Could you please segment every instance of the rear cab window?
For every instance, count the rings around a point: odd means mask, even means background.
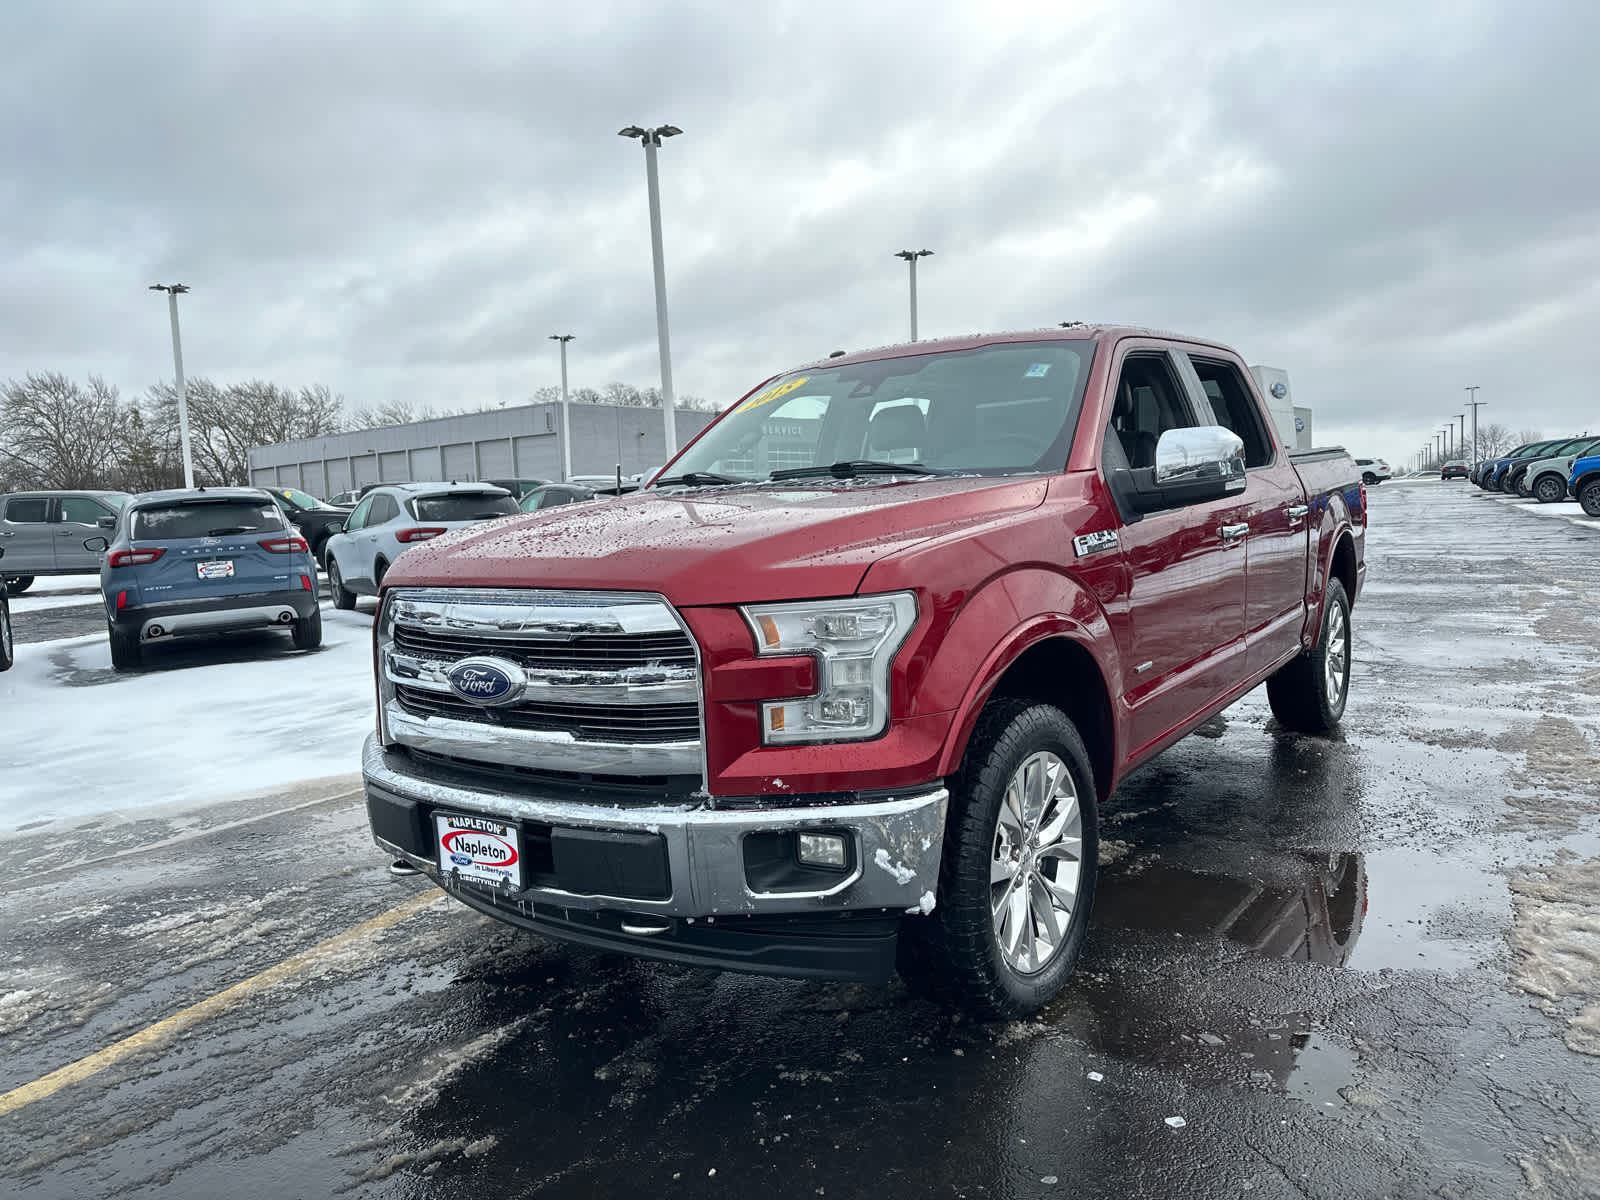
[[[1246,469],[1270,465],[1275,457],[1274,445],[1262,422],[1259,409],[1235,366],[1227,362],[1189,357],[1214,415],[1216,424],[1226,428],[1240,437],[1244,444]]]
[[[486,519],[517,513],[519,508],[517,500],[508,494],[463,492],[415,496],[407,501],[407,508],[415,519],[423,521],[453,522]]]
[[[175,540],[259,533],[277,533],[286,530],[285,521],[276,505],[266,500],[228,499],[211,501],[152,505],[136,509],[131,516],[130,537],[135,540]]]

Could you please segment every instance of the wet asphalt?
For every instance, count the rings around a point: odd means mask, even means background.
[[[1526,515],[1465,485],[1391,483],[1373,491],[1368,586],[1355,610],[1356,668],[1342,737],[1328,742],[1278,732],[1258,692],[1129,779],[1102,814],[1103,870],[1093,931],[1073,982],[1038,1018],[994,1026],[960,1019],[891,984],[879,987],[776,980],[649,964],[565,946],[482,919],[413,878],[393,878],[369,840],[354,775],[242,799],[249,780],[226,781],[213,805],[113,814],[91,825],[0,831],[0,1194],[28,1197],[616,1196],[1581,1197],[1600,1192],[1600,532]],[[60,608],[16,616],[20,643],[98,629],[92,605],[77,629]],[[118,1057],[46,1094],[12,1092],[119,1043]],[[207,652],[177,653],[151,669],[203,671]],[[386,912],[391,925],[341,936]]]

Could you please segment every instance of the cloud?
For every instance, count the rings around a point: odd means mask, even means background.
[[[0,377],[47,369],[100,374],[133,391],[170,374],[165,311],[146,283],[182,279],[186,366],[195,374],[326,382],[359,406],[406,394],[428,404],[519,399],[557,375],[549,332],[571,332],[574,383],[656,380],[655,322],[641,150],[615,133],[623,124],[675,122],[687,131],[660,150],[665,252],[677,388],[726,400],[769,373],[832,350],[895,341],[906,333],[904,246],[935,249],[919,268],[923,336],[1088,319],[1125,320],[1219,338],[1292,373],[1298,397],[1356,449],[1402,461],[1477,383],[1492,413],[1555,432],[1592,423],[1589,334],[1600,314],[1600,161],[1587,149],[1600,101],[1590,61],[1600,10],[1561,4],[1349,4],[1327,12],[1266,3],[722,4],[459,5],[433,11],[376,3],[116,7],[10,0],[0,19]]]

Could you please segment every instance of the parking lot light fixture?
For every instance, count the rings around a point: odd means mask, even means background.
[[[907,260],[909,268],[910,300],[910,341],[915,342],[918,338],[917,260],[921,257],[931,256],[934,252],[927,249],[897,251],[894,256]]]
[[[185,488],[194,488],[194,480],[191,445],[186,404],[186,383],[183,369],[177,296],[190,290],[187,285],[180,283],[163,285],[150,285],[149,290],[164,292],[168,294],[181,448],[183,461]]]
[[[563,472],[562,477],[563,482],[569,481],[572,476],[567,358],[567,343],[574,339],[574,335],[569,333],[561,335],[549,335],[549,340],[556,340],[560,346],[561,410],[561,435]]]
[[[645,152],[659,351],[666,453],[669,460],[676,455],[675,398],[672,381],[667,302],[665,289],[658,174],[656,153],[663,139],[682,134],[682,129],[669,124],[651,128],[632,125],[619,130],[619,135],[640,140]]]

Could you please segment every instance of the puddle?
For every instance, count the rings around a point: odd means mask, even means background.
[[[1346,1103],[1340,1093],[1354,1082],[1356,1059],[1353,1048],[1333,1040],[1323,1031],[1296,1034],[1291,1040],[1292,1064],[1285,1089],[1289,1096],[1320,1108],[1337,1109]]]

